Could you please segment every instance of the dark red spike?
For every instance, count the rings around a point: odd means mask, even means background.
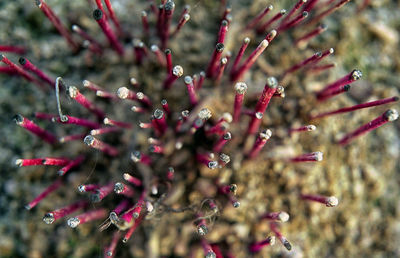
[[[252,29],[252,28],[257,26],[264,17],[272,10],[273,10],[273,5],[269,5],[261,12],[248,23],[245,28],[247,30]]]
[[[49,212],[44,215],[43,220],[46,224],[51,224],[55,221],[68,215],[74,212],[87,206],[88,204],[89,203],[85,200],[82,200],[62,208]]]
[[[318,27],[311,31],[300,37],[295,41],[295,45],[301,48],[305,47],[306,44],[313,38],[319,35],[325,31],[326,31],[328,27],[324,24],[322,24],[318,26]]]
[[[379,117],[360,127],[354,131],[344,136],[338,143],[341,145],[346,145],[351,141],[357,137],[367,133],[382,126],[387,123],[390,122],[397,120],[399,115],[397,111],[393,109],[389,109],[380,116]]]
[[[325,112],[311,117],[311,119],[316,119],[321,118],[327,116],[344,113],[351,112],[357,110],[376,106],[383,105],[389,103],[396,102],[400,99],[397,96],[389,98],[373,101],[360,104],[349,107],[342,108],[332,111]]]
[[[88,41],[90,45],[88,49],[98,54],[102,54],[103,53],[103,49],[100,43],[99,43],[85,31],[77,25],[72,25],[72,30],[75,32],[84,39]]]
[[[280,12],[275,15],[270,19],[267,21],[257,29],[257,33],[261,34],[262,33],[263,33],[268,30],[270,26],[278,20],[282,18],[286,13],[286,10],[284,9],[283,8]]]
[[[112,30],[102,10],[98,9],[97,9],[93,12],[93,16],[97,23],[98,23],[113,49],[121,56],[123,56],[124,52],[123,46],[121,44],[118,40],[116,35],[115,34]]]
[[[260,251],[263,247],[267,246],[271,246],[275,244],[275,237],[273,236],[269,236],[264,240],[253,243],[249,246],[249,251],[252,253],[256,253]]]
[[[110,17],[114,24],[117,29],[118,33],[120,36],[124,34],[123,33],[122,28],[118,19],[116,16],[111,4],[110,0],[104,0],[105,3],[107,7]]]
[[[356,69],[354,70],[348,74],[332,83],[328,84],[325,88],[316,93],[318,99],[324,95],[325,95],[333,90],[340,88],[340,87],[358,80],[362,77],[362,72],[359,70]]]
[[[326,10],[319,14],[314,17],[313,18],[309,23],[311,25],[317,23],[327,16],[328,16],[337,10],[350,1],[351,0],[342,0],[332,7],[330,7]]]
[[[55,181],[42,192],[33,200],[28,204],[24,207],[29,210],[35,207],[37,204],[51,193],[57,190],[62,184],[61,178],[60,178]]]
[[[142,23],[143,29],[143,35],[146,37],[150,36],[149,35],[149,26],[147,13],[146,11],[142,11],[141,16]]]
[[[91,135],[87,135],[84,139],[84,143],[89,146],[95,149],[97,149],[111,156],[117,156],[119,153],[118,149],[99,140],[95,138]]]
[[[285,24],[293,14],[303,6],[307,1],[308,0],[299,0],[282,20],[280,24],[281,25]]]
[[[46,3],[44,0],[35,0],[36,4],[39,8],[47,17],[54,26],[58,31],[66,40],[68,44],[71,48],[73,51],[77,51],[79,49],[79,45],[76,43],[71,34],[62,23],[58,17],[53,11]]]
[[[303,11],[303,12],[294,18],[290,21],[278,27],[277,31],[280,33],[293,27],[294,27],[303,21],[303,20],[307,18],[309,14],[305,11]]]
[[[244,75],[251,67],[255,62],[257,59],[264,51],[268,46],[269,44],[268,40],[264,39],[260,43],[257,47],[244,62],[231,76],[231,81],[235,82],[241,79]]]
[[[221,58],[223,50],[224,50],[224,44],[220,43],[217,43],[213,53],[207,69],[206,71],[206,75],[208,78],[212,78],[214,77],[217,70],[218,64]]]
[[[5,64],[17,73],[23,77],[30,82],[32,82],[36,84],[41,89],[43,89],[43,87],[42,83],[35,79],[32,75],[22,68],[14,63],[5,56],[1,54],[0,55],[0,62],[2,62]]]
[[[244,53],[250,42],[250,38],[246,37],[243,41],[241,48],[240,48],[238,53],[235,59],[230,72],[230,74],[232,77],[234,73],[235,74],[236,71],[238,66],[239,65]]]
[[[25,47],[10,45],[0,45],[0,52],[9,52],[13,53],[20,54],[20,55],[25,54],[26,50]]]
[[[224,44],[227,32],[228,32],[228,22],[225,20],[224,19],[221,23],[220,28],[218,34],[217,43],[221,43]]]
[[[337,198],[334,196],[325,196],[317,195],[305,194],[301,194],[300,197],[303,200],[311,201],[320,203],[324,204],[328,207],[333,207],[337,206],[339,202]]]
[[[51,133],[41,128],[33,122],[27,119],[21,115],[17,115],[13,118],[16,123],[16,124],[24,128],[42,139],[46,142],[51,144],[55,144],[57,142],[57,138]]]
[[[32,72],[38,76],[39,78],[48,83],[51,88],[54,88],[55,84],[55,80],[50,78],[50,77],[41,70],[31,63],[28,59],[20,57],[22,58],[19,59],[19,63],[26,69]]]
[[[278,83],[275,77],[269,77],[262,93],[258,102],[257,103],[255,110],[255,114],[249,124],[247,132],[249,134],[253,134],[257,132],[259,127],[260,126],[262,117],[272,97],[276,91],[278,84]]]

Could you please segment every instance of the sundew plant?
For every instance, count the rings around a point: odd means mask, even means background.
[[[399,58],[398,51],[400,19],[395,9],[400,7],[394,2],[335,0],[255,1],[89,0],[85,1],[20,0],[0,2],[0,91],[3,117],[2,163],[1,232],[4,237],[0,244],[1,257],[16,257],[321,257],[400,256],[395,240],[399,240],[398,220],[398,161],[400,144],[397,106]]]

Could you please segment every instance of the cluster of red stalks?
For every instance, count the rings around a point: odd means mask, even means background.
[[[155,92],[140,92],[140,82],[134,78],[131,79],[132,88],[122,87],[115,93],[87,80],[83,82],[85,95],[76,87],[66,85],[60,77],[56,79],[41,70],[25,57],[19,58],[19,66],[4,55],[0,55],[0,61],[7,66],[0,66],[0,72],[20,76],[44,90],[52,89],[56,92],[57,114],[35,113],[35,119],[58,123],[62,125],[73,124],[84,133],[59,137],[38,125],[32,120],[20,115],[15,116],[15,123],[52,146],[78,140],[95,150],[112,157],[121,157],[121,147],[101,140],[103,135],[132,130],[137,121],[117,121],[112,119],[109,112],[100,108],[87,96],[92,92],[114,104],[123,100],[135,103],[131,110],[144,118],[137,130],[148,130],[148,151],[131,150],[131,159],[139,173],[123,173],[121,182],[112,181],[105,184],[81,184],[78,189],[80,193],[86,193],[89,197],[48,212],[43,217],[44,223],[51,224],[60,219],[68,217],[67,224],[73,228],[92,221],[106,219],[101,228],[114,225],[116,229],[109,245],[104,248],[104,256],[113,257],[119,241],[127,242],[138,227],[146,227],[146,220],[162,212],[187,212],[191,215],[199,237],[199,247],[203,248],[205,257],[234,257],[227,247],[222,248],[218,243],[210,243],[207,239],[211,221],[227,204],[239,209],[240,205],[236,195],[237,185],[225,183],[216,175],[213,180],[216,190],[214,196],[205,196],[201,204],[178,208],[172,208],[163,202],[173,190],[175,182],[185,179],[185,171],[174,170],[174,160],[181,150],[190,148],[198,165],[211,170],[224,168],[230,161],[230,156],[223,151],[232,142],[235,146],[229,148],[240,153],[233,153],[243,163],[261,156],[266,144],[273,135],[272,130],[261,128],[271,98],[285,98],[284,87],[279,84],[284,78],[298,71],[319,72],[332,68],[332,64],[322,64],[323,60],[334,52],[332,48],[319,52],[288,68],[279,78],[268,77],[263,90],[258,97],[258,101],[253,110],[244,108],[245,98],[248,86],[242,81],[275,38],[294,28],[302,28],[306,33],[295,41],[295,45],[304,44],[326,30],[326,26],[317,23],[349,1],[345,0],[324,2],[316,0],[299,0],[289,11],[281,10],[273,14],[273,6],[269,5],[242,28],[265,36],[254,49],[246,53],[247,48],[251,46],[249,37],[244,38],[242,45],[237,49],[235,58],[226,52],[224,44],[232,18],[230,8],[223,5],[224,11],[217,36],[216,44],[205,70],[196,75],[183,77],[183,82],[187,89],[187,109],[172,110],[166,98],[160,104],[154,103],[152,96]],[[142,11],[143,40],[133,39],[133,51],[136,64],[141,66],[147,59],[166,69],[165,80],[159,84],[160,94],[165,95],[179,85],[180,79],[185,73],[181,65],[173,65],[171,49],[167,49],[169,41],[181,31],[190,18],[190,7],[186,5],[174,23],[175,2],[162,0],[160,6],[149,0],[149,11]],[[81,155],[73,157],[43,157],[31,159],[17,159],[16,166],[58,166],[58,178],[27,205],[26,209],[32,209],[46,197],[61,188],[65,183],[65,175],[78,170],[88,156]],[[96,55],[103,55],[105,45],[76,24],[72,26],[73,35],[44,0],[36,0],[37,5],[67,42],[73,51],[81,51],[83,46]],[[127,50],[120,38],[127,37],[113,9],[109,0],[96,0],[97,9],[93,13],[93,17],[107,38],[109,46],[120,56],[127,56]],[[209,82],[214,86],[220,84],[230,88],[235,97],[229,112],[216,119],[205,104],[202,89],[204,82]],[[275,236],[287,250],[291,250],[291,244],[279,229],[279,224],[289,220],[289,214],[283,211],[271,212],[260,215],[259,220],[268,222],[273,235],[259,241],[248,242],[248,252],[259,252],[263,247],[275,244]],[[315,93],[317,102],[324,102],[349,90],[351,84],[362,77],[361,71],[354,70]],[[390,108],[374,120],[345,135],[338,143],[345,146],[357,137],[396,119],[399,113]],[[395,102],[399,98],[393,97],[342,108],[309,116],[311,120]],[[89,118],[76,117],[62,113],[61,92],[65,94],[93,115]],[[317,194],[301,193],[298,199],[320,203],[332,208],[339,203],[335,196],[322,196]],[[287,162],[297,163],[322,161],[323,153],[317,151],[287,158]],[[107,201],[113,195],[118,195],[119,202],[113,209],[97,208],[89,204]],[[245,123],[247,116],[249,121],[243,137],[231,134],[229,128]],[[313,124],[288,129],[289,135],[316,130]],[[25,48],[14,46],[0,46],[0,52],[25,54]],[[160,45],[152,45],[149,50],[144,41],[155,33]],[[211,143],[208,148],[194,144],[195,138]],[[155,23],[148,20],[153,15]],[[233,137],[240,139],[233,143]],[[159,163],[165,164],[160,169]]]

